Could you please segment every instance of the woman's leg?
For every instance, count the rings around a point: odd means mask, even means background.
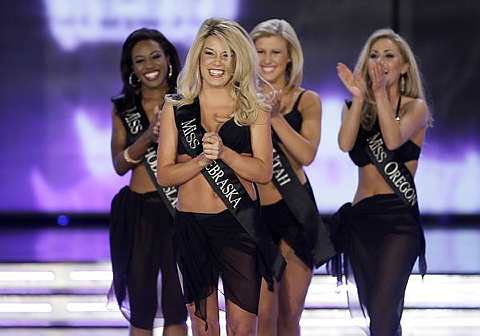
[[[396,335],[399,328],[403,309],[403,303],[405,291],[409,276],[413,267],[419,251],[420,240],[416,235],[406,234],[388,234],[381,244],[376,275],[374,280],[373,287],[368,299],[367,307],[370,319],[370,328],[372,336],[391,336]]]
[[[227,307],[227,336],[253,336],[257,335],[256,331],[257,327],[257,316],[241,308],[237,305],[230,301],[228,299],[226,303]],[[259,334],[262,335],[270,335],[268,334]]]
[[[153,334],[152,330],[149,330],[138,328],[131,326],[130,329],[129,335],[132,336],[149,336],[153,335]]]
[[[163,336],[187,336],[188,332],[186,323],[187,315],[187,311],[178,275],[173,239],[173,224],[170,220],[164,227],[162,231],[162,235],[159,239],[160,249],[160,267],[162,286],[161,301],[164,320],[164,327]]]
[[[278,308],[279,303],[278,301],[279,283],[274,284],[274,291],[269,291],[267,282],[262,278],[260,297],[258,315],[258,334],[260,335],[277,336],[277,330]]]
[[[220,334],[219,318],[218,307],[218,298],[217,293],[215,290],[211,295],[206,298],[207,322],[198,317],[195,313],[195,306],[193,303],[187,305],[188,312],[191,320],[193,336],[219,336]]]
[[[279,290],[279,312],[277,322],[278,336],[295,336],[300,335],[300,327],[299,323],[304,307],[306,295],[313,275],[312,269],[309,267],[296,256],[294,251],[283,239],[280,243],[280,249],[286,260],[287,264],[280,283]]]

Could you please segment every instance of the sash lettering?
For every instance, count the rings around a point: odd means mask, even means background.
[[[113,99],[112,100],[118,111],[124,111],[122,115],[123,116],[122,121],[127,131],[135,138],[141,135],[142,131],[149,128],[149,120],[139,100],[135,98],[135,105],[129,109],[125,107],[125,96],[120,96]],[[143,163],[152,182],[155,186],[161,198],[172,217],[174,216],[177,202],[177,187],[162,187],[158,184],[156,179],[157,171],[157,159],[156,144],[151,144],[147,149],[146,154],[145,152]]]
[[[393,152],[386,148],[383,138],[380,132],[376,132],[373,136],[367,138],[367,144],[365,148],[367,154],[386,181],[394,191],[405,203],[413,208],[416,215],[418,213],[417,195],[413,177],[404,164],[395,161]]]
[[[182,121],[181,128],[183,135],[187,141],[190,148],[195,150],[200,143],[200,139],[196,138],[196,134],[194,132],[196,129],[196,125],[192,124],[195,120],[195,118],[188,121],[183,122]]]
[[[258,226],[259,221],[258,212],[258,207],[250,197],[233,170],[221,160],[214,160],[200,172],[234,217],[256,243],[260,251],[260,254],[264,256],[274,256],[273,265],[271,265],[274,277],[279,280],[286,264],[284,259],[272,243],[266,240]],[[176,124],[180,137],[180,142],[178,145],[183,147],[188,155],[192,157],[196,157],[202,153],[203,149],[201,145],[201,140],[205,131],[201,125],[200,118],[200,107],[197,99],[193,104],[174,107]]]
[[[279,144],[274,141],[273,146],[273,176],[272,180],[277,189],[280,193],[285,203],[297,220],[302,226],[305,232],[305,237],[309,248],[311,252],[312,259],[315,267],[318,267],[335,255],[335,250],[333,244],[330,239],[327,229],[320,216],[314,200],[308,192],[305,186],[301,185],[286,156],[283,152]]]
[[[282,186],[292,181],[288,173],[283,166],[278,152],[274,147],[273,149],[273,166],[272,164],[273,172],[273,176],[280,186]]]
[[[230,183],[228,178],[221,179],[225,174],[225,173],[215,160],[210,165],[206,167],[206,170],[212,178],[214,182],[219,188],[223,195],[228,201],[231,206],[236,209],[241,199],[239,191],[236,189],[234,184]]]

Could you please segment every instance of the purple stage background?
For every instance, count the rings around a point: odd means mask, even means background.
[[[107,212],[113,195],[129,180],[115,175],[110,158],[110,97],[118,92],[121,86],[119,70],[120,46],[127,34],[140,26],[157,27],[178,46],[182,60],[201,22],[209,16],[221,16],[236,19],[248,30],[261,20],[274,17],[285,18],[294,25],[304,46],[305,60],[305,87],[316,90],[322,98],[323,110],[322,142],[316,160],[307,170],[315,191],[320,211],[328,213],[352,198],[356,183],[356,169],[345,154],[340,152],[336,143],[342,102],[347,96],[335,74],[335,64],[340,61],[353,65],[363,43],[374,29],[391,26],[394,20],[392,3],[383,0],[369,1],[367,6],[355,1],[298,1],[281,4],[277,1],[229,0],[144,0],[140,1],[100,0],[46,0],[0,4],[0,30],[2,45],[2,115],[3,125],[0,137],[2,145],[2,164],[0,170],[0,212]],[[480,3],[472,1],[422,1],[421,5],[413,1],[401,1],[397,18],[400,31],[411,44],[418,57],[425,79],[430,105],[435,117],[435,127],[428,132],[416,180],[421,208],[425,213],[440,214],[445,213],[480,214],[480,148],[478,102],[480,75],[480,47],[474,38],[479,36]]]

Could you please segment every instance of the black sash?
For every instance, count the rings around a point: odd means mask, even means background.
[[[419,212],[417,200],[417,194],[413,176],[404,164],[394,160],[394,153],[385,146],[381,132],[379,131],[367,138],[365,150],[370,159],[385,180],[394,191],[412,211],[416,218],[419,216]]]
[[[232,169],[221,160],[213,160],[211,164],[204,168],[201,173],[235,218],[256,243],[262,253],[266,256],[272,254],[266,250],[267,248],[261,229],[257,223],[260,223],[258,213],[258,204],[251,199],[249,195]],[[194,104],[175,107],[175,121],[181,143],[189,156],[195,157],[201,154],[203,150],[202,143],[202,139],[205,131],[201,125],[200,116],[200,109],[197,100]],[[285,261],[277,250],[272,261],[274,265],[270,265],[274,275],[278,281],[285,266]]]
[[[365,151],[379,172],[395,193],[411,210],[413,215],[420,224],[420,218],[417,194],[413,176],[408,169],[403,163],[394,160],[394,152],[389,150],[385,145],[381,132],[377,131],[372,136],[368,137],[365,147]],[[419,270],[422,275],[426,274],[425,244],[424,236],[422,230],[422,249],[419,261]]]
[[[121,96],[113,98],[112,101],[119,111],[125,110],[124,111],[121,118],[124,126],[130,138],[132,138],[133,142],[149,127],[150,122],[137,96],[135,100],[135,104],[130,108],[126,108],[125,103],[125,98],[122,94]],[[148,147],[144,156],[143,163],[150,178],[157,190],[162,201],[172,217],[174,217],[177,200],[177,189],[175,186],[171,187],[161,187],[158,183],[156,178],[157,172],[157,145],[153,143]]]
[[[286,156],[279,145],[277,141],[273,141],[273,176],[272,181],[281,195],[287,206],[304,229],[306,238],[310,248],[315,268],[320,266],[336,254],[327,229],[320,216],[314,200],[304,186],[300,182],[292,168]]]

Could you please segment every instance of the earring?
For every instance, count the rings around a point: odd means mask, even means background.
[[[140,81],[135,75],[133,71],[128,78],[128,82],[131,87],[135,88],[139,86],[140,82]]]
[[[168,78],[171,78],[173,74],[173,69],[171,64],[169,64],[169,67]]]
[[[400,94],[403,95],[404,95],[406,88],[406,74],[402,74],[400,78]]]

